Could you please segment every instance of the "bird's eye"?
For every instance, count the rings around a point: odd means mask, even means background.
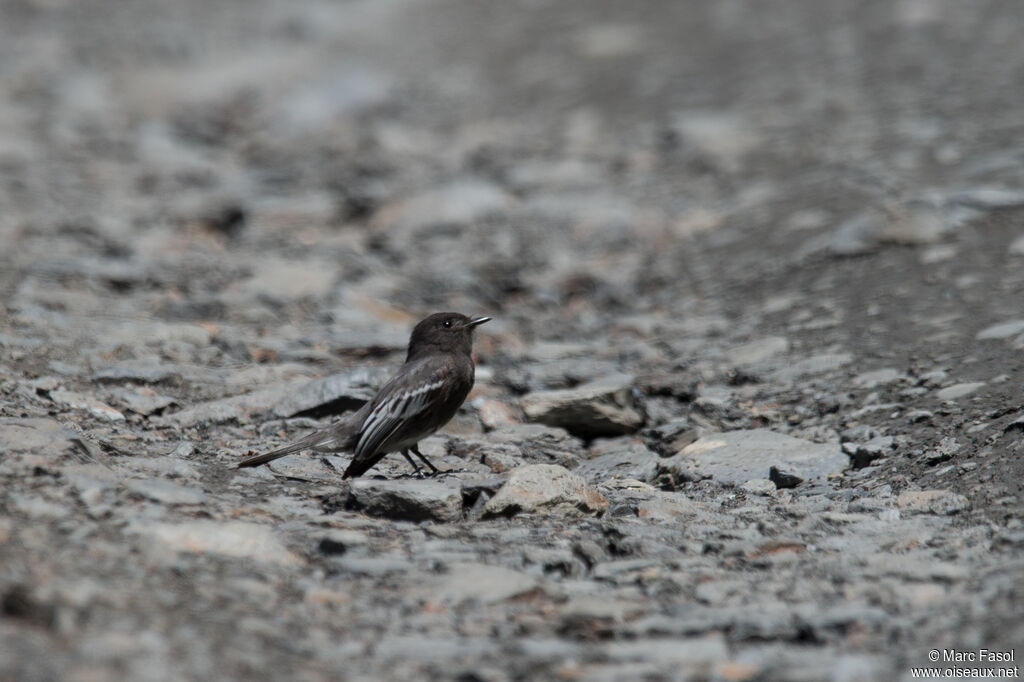
[[[443,321],[443,326],[446,328],[450,328],[452,325],[452,320],[448,319],[447,319]]]

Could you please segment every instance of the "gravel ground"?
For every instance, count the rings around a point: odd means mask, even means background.
[[[1015,667],[1024,653],[1024,115],[1024,6],[1018,2],[663,2],[279,1],[17,0],[0,5],[0,293],[0,679],[24,681],[287,679],[621,680],[905,680],[938,649],[943,668]],[[450,473],[417,480],[401,457],[389,456],[364,480],[340,481],[348,456],[292,456],[255,471],[232,468],[243,454],[270,449],[361,405],[401,362],[410,326],[436,309],[494,316],[476,335],[477,385],[459,416],[421,448]],[[948,661],[982,650],[1013,653],[1014,661]]]

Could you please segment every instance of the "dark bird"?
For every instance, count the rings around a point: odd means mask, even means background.
[[[418,449],[418,442],[435,432],[452,418],[467,396],[474,383],[474,364],[471,356],[473,332],[476,326],[489,321],[490,317],[467,317],[459,313],[443,312],[430,315],[417,324],[411,334],[405,363],[372,399],[355,412],[346,415],[329,427],[316,431],[293,443],[273,451],[243,460],[237,467],[253,467],[304,450],[323,452],[351,452],[355,455],[341,477],[347,479],[362,475],[389,453],[399,450],[419,475],[421,469],[409,454],[415,454],[434,473],[440,472]]]

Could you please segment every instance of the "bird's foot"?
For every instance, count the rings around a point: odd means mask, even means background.
[[[413,468],[414,472],[413,476],[420,478],[425,478],[421,468],[410,455],[408,450],[402,450],[401,453]]]
[[[420,452],[418,448],[418,444],[410,446],[409,450],[419,458],[430,470],[430,477],[441,473],[445,473],[444,470],[439,469]],[[407,453],[403,453],[410,462],[415,466],[416,466],[412,459]]]

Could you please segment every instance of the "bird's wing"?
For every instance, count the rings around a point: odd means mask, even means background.
[[[444,389],[445,383],[440,365],[428,358],[406,372],[402,372],[384,386],[374,400],[374,404],[362,425],[354,454],[354,461],[375,455],[392,442],[396,436],[406,431],[403,427],[413,427],[418,418],[424,418]]]

